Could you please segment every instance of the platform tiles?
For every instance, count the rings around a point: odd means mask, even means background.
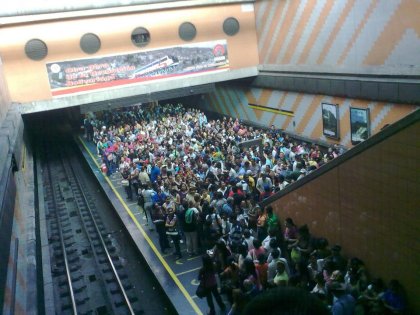
[[[101,158],[96,155],[96,148],[93,143],[89,143],[80,137],[77,137],[77,142],[81,151],[101,186],[115,208],[119,216],[129,232],[159,282],[172,303],[179,314],[206,314],[208,307],[205,299],[200,299],[194,294],[199,283],[197,279],[199,270],[201,266],[201,256],[189,257],[186,252],[185,244],[181,244],[183,258],[176,260],[173,254],[174,248],[172,243],[170,251],[165,254],[160,253],[157,233],[151,228],[154,228],[153,223],[148,224],[143,214],[143,209],[138,206],[136,201],[127,200],[125,191],[121,184],[121,174],[115,173],[110,176],[104,176],[100,169],[102,163]]]

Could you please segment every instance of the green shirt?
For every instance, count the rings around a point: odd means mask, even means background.
[[[270,215],[267,216],[267,225],[268,229],[277,229],[278,227],[278,220],[277,216],[273,213],[270,217]]]

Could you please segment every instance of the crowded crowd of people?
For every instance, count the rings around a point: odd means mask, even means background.
[[[386,287],[380,279],[370,279],[362,261],[357,258],[345,259],[341,252],[341,246],[335,245],[330,247],[326,239],[313,237],[306,225],[297,227],[291,218],[279,219],[270,206],[262,207],[260,203],[292,183],[300,179],[341,154],[338,147],[322,149],[317,145],[295,140],[273,126],[267,129],[256,128],[245,124],[239,120],[225,117],[211,121],[201,110],[186,108],[180,104],[147,104],[114,111],[106,111],[95,117],[87,117],[84,122],[87,139],[96,143],[97,154],[103,159],[102,170],[108,175],[120,172],[127,199],[136,200],[144,212],[144,217],[153,233],[157,233],[162,254],[173,248],[174,258],[179,260],[183,255],[181,248],[185,242],[187,256],[202,255],[203,265],[199,273],[200,284],[196,295],[207,299],[210,314],[216,313],[213,297],[222,311],[227,314],[241,314],[252,301],[263,301],[264,294],[279,287],[295,287],[311,294],[334,314],[402,314],[405,308],[404,295],[400,284],[395,279]],[[249,146],[241,145],[260,138],[261,143]]]

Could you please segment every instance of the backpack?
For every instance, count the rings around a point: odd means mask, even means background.
[[[192,224],[194,222],[195,218],[195,214],[193,209],[191,208],[190,208],[186,211],[185,216],[185,222],[188,224]]]

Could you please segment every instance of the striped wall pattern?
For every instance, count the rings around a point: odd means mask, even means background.
[[[371,134],[377,134],[384,125],[393,123],[420,107],[412,105],[395,104],[321,95],[291,92],[248,87],[226,86],[217,86],[215,92],[207,95],[207,103],[205,108],[226,115],[238,118],[262,125],[269,126],[273,124],[278,128],[306,137],[343,145],[349,147],[351,146],[350,129],[350,107],[365,108],[370,108]],[[323,135],[321,102],[339,104],[340,128],[340,140],[334,140],[327,138]],[[248,106],[250,103],[294,112],[294,117],[253,109]]]
[[[378,72],[392,74],[420,74],[420,19],[417,14],[420,10],[420,0],[320,0],[259,0],[255,5],[256,25],[260,58],[260,64],[267,65],[299,66],[306,71],[326,69],[322,72],[348,70],[352,72],[367,73]]]

